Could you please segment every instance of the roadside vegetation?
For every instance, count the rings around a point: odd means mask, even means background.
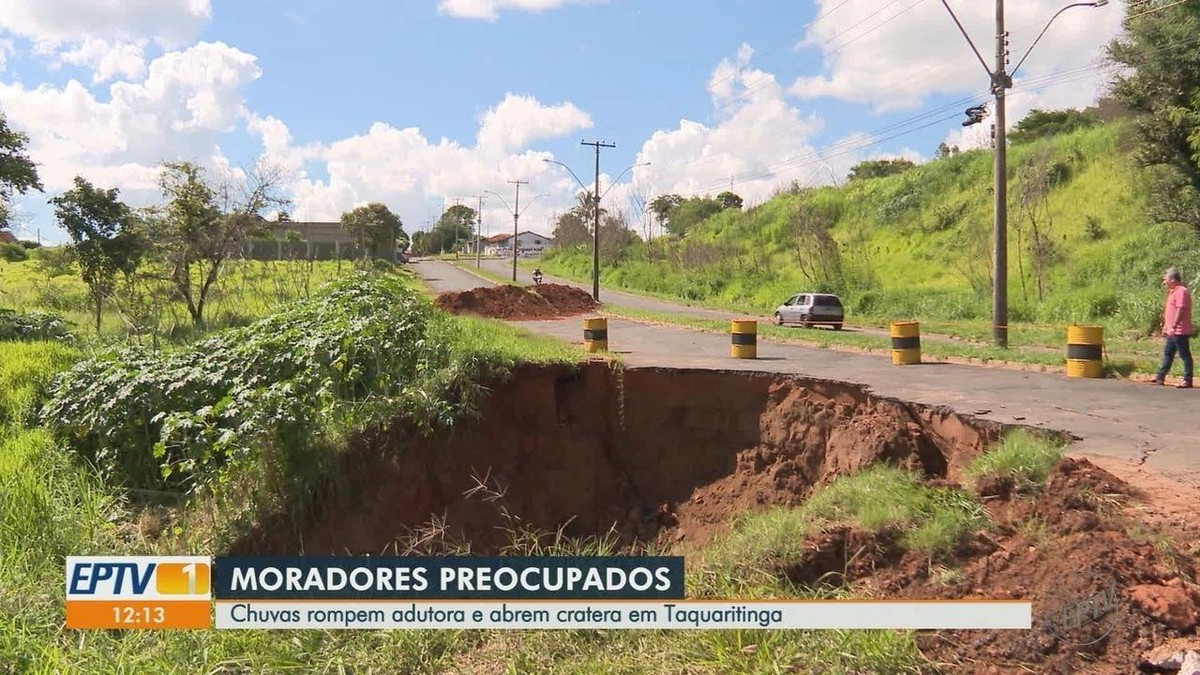
[[[851,325],[885,327],[890,321],[919,320],[924,332],[986,343],[991,341],[992,154],[987,150],[960,151],[942,144],[931,161],[919,165],[899,159],[868,159],[856,165],[838,186],[810,187],[795,183],[761,204],[744,204],[738,195],[646,195],[649,214],[632,227],[617,214],[604,215],[617,228],[601,229],[601,284],[725,310],[770,317],[778,304],[797,292],[832,292],[843,296]],[[1009,345],[1063,351],[1067,324],[1104,325],[1106,344],[1119,369],[1143,370],[1161,322],[1160,273],[1170,265],[1183,270],[1189,288],[1200,282],[1200,124],[1193,93],[1198,85],[1195,50],[1179,48],[1192,42],[1200,15],[1194,7],[1174,5],[1139,15],[1110,47],[1111,58],[1129,69],[1113,80],[1112,95],[1088,110],[1035,110],[1019,121],[1008,139]],[[584,206],[561,215],[555,223],[555,246],[539,264],[546,273],[582,282],[590,279],[592,258],[585,216],[591,211]]]

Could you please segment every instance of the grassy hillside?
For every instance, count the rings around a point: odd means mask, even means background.
[[[807,289],[842,293],[854,318],[980,321],[991,317],[992,154],[978,149],[924,164],[897,175],[784,194],[746,211],[724,211],[697,226],[683,238],[635,245],[618,264],[606,263],[601,275],[604,284],[767,313],[791,294]],[[1059,325],[1078,321],[1100,322],[1116,329],[1150,331],[1160,310],[1159,274],[1166,265],[1179,265],[1190,278],[1200,272],[1200,240],[1192,229],[1180,224],[1152,224],[1144,217],[1145,193],[1139,170],[1132,164],[1126,126],[1116,123],[1011,147],[1009,155],[1009,290],[1011,323]],[[1036,207],[1044,256],[1040,298],[1034,266],[1031,220],[1021,198],[1036,183],[1028,177],[1032,168],[1040,168],[1048,187],[1043,200],[1025,200]],[[579,278],[590,277],[590,250],[553,251],[543,262],[545,272]],[[822,266],[815,239],[796,224],[804,219],[829,232],[837,246],[836,259]]]

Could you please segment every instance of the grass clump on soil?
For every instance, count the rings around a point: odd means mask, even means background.
[[[931,487],[923,484],[918,474],[882,464],[842,478],[815,492],[801,507],[778,508],[744,516],[736,522],[730,533],[703,551],[696,592],[703,595],[718,596],[733,592],[769,598],[785,590],[779,586],[785,570],[804,554],[807,539],[830,525],[844,524],[875,533],[894,533],[901,547],[939,557],[951,553],[961,541],[987,525],[987,517],[981,505],[968,492],[952,487]]]
[[[916,473],[888,466],[876,466],[838,480],[814,495],[805,506],[807,513],[820,523],[840,522],[861,527],[876,533],[890,531],[902,533],[899,540],[904,548],[923,552],[935,557],[950,553],[967,536],[977,531],[988,522],[981,505],[963,490],[951,487],[928,487]]]
[[[966,477],[977,480],[987,478],[1009,483],[1018,493],[1031,493],[1040,490],[1050,472],[1063,456],[1063,444],[1059,441],[1033,435],[1023,429],[1014,429],[1006,433],[996,447],[976,458],[967,468]]]

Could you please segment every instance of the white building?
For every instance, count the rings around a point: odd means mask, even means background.
[[[522,257],[530,257],[540,255],[553,244],[553,238],[530,231],[523,231],[517,234],[517,256]],[[512,244],[513,236],[508,234],[500,234],[486,239],[484,252],[489,255],[512,256]]]

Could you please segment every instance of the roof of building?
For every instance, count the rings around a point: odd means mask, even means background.
[[[7,230],[0,229],[0,243],[17,243],[18,241],[17,237],[11,232]]]
[[[498,243],[505,242],[512,238],[513,235],[507,234],[499,234],[488,238],[486,241],[490,243]],[[535,232],[526,230],[518,233],[518,236],[523,235],[532,235],[550,242],[554,241],[552,237]]]

